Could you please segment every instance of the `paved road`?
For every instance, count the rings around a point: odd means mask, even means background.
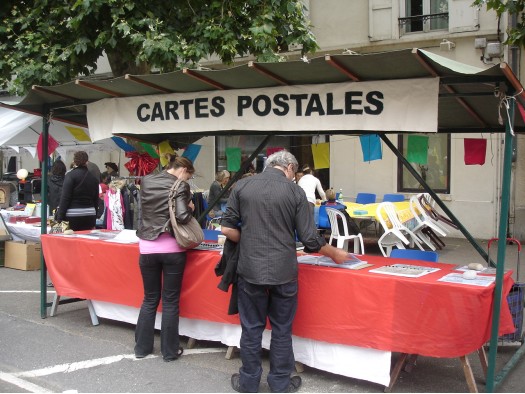
[[[92,326],[85,301],[60,306],[57,316],[44,319],[40,317],[39,271],[29,272],[14,270],[1,267],[0,272],[0,392],[231,392],[230,377],[240,366],[238,355],[229,361],[225,359],[226,348],[218,342],[197,342],[197,348],[186,351],[180,360],[166,364],[159,355],[157,336],[154,356],[137,361],[133,356],[134,326],[101,318],[99,326]],[[437,359],[421,357],[415,369],[410,373],[403,372],[393,392],[468,392],[459,360],[455,359]],[[383,392],[383,387],[376,384],[340,376],[305,367],[301,392]],[[447,250],[441,255],[452,259],[471,262],[478,260],[470,246],[461,240],[447,240]],[[525,363],[523,359],[497,391],[504,392],[523,392],[525,388]],[[485,391],[484,380],[477,356],[470,357],[479,391]],[[500,348],[498,356],[498,370],[516,349],[516,345]],[[264,382],[261,386],[261,392],[269,392],[268,386]],[[268,370],[268,365],[265,357],[265,374]]]

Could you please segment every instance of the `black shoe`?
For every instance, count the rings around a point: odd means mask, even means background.
[[[290,378],[290,383],[287,390],[284,392],[290,393],[296,393],[302,384],[302,378],[299,376],[294,376]]]
[[[177,360],[184,352],[184,349],[181,347],[179,347],[176,357],[164,358],[162,359],[166,362],[169,362]]]
[[[135,353],[135,358],[140,359],[144,358],[148,355],[146,354],[139,354]]]
[[[240,374],[238,373],[236,373],[231,376],[231,385],[234,390],[238,392],[242,392],[240,386]]]

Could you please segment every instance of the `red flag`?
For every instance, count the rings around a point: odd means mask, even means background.
[[[464,159],[465,165],[482,165],[485,163],[487,140],[485,139],[474,139],[464,138]]]
[[[519,111],[524,122],[525,122],[525,110],[521,104],[517,101],[516,101]]]
[[[51,155],[56,149],[59,145],[59,144],[52,136],[48,134],[48,155]],[[42,142],[42,134],[40,134],[39,137],[37,144],[37,152],[39,161],[42,162],[44,158],[43,159]]]

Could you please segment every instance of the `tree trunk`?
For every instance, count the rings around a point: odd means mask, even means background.
[[[144,62],[129,61],[126,57],[122,57],[121,53],[118,50],[114,52],[107,52],[108,60],[114,77],[119,77],[123,76],[127,74],[138,75],[149,74],[151,71],[151,67],[148,63]]]

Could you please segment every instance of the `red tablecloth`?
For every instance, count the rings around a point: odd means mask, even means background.
[[[440,267],[440,271],[418,278],[409,278],[370,273],[368,269],[357,270],[301,265],[299,272],[299,306],[293,328],[294,335],[327,342],[437,357],[456,357],[471,353],[481,347],[490,338],[493,286],[484,287],[437,282],[439,278],[450,272],[454,266],[449,264],[417,262],[395,258],[395,262]],[[129,245],[81,238],[42,234],[42,246],[50,276],[59,295],[89,299],[136,307],[140,307],[143,294],[142,282],[138,262],[139,253],[137,244]],[[229,294],[216,289],[219,280],[214,273],[214,267],[221,257],[217,251],[189,251],[184,277],[180,308],[181,317],[239,325],[238,316],[227,316]],[[501,311],[500,334],[513,332],[514,328],[505,296]],[[366,259],[376,267],[393,263],[394,259],[366,255]],[[508,293],[513,283],[509,272],[504,280],[504,295]]]

